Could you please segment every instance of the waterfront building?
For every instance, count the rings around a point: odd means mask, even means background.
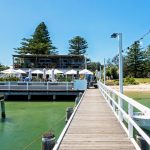
[[[44,68],[48,69],[55,68],[63,70],[69,70],[71,69],[80,70],[84,69],[85,65],[85,57],[82,55],[78,56],[80,55],[40,55],[26,54],[24,55],[13,55],[13,68],[16,69],[20,68],[25,69],[31,68],[36,69],[34,68],[39,68],[43,69]]]

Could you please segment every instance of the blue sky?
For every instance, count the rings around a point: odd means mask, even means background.
[[[84,37],[87,40],[89,47],[87,50],[88,57],[90,57],[92,61],[100,61],[102,64],[104,58],[111,58],[118,53],[118,43],[117,39],[111,39],[110,36],[113,32],[123,32],[123,48],[125,48],[131,44],[134,41],[138,39],[146,32],[150,29],[150,1],[148,0],[81,0],[16,0],[0,0],[0,62],[5,65],[12,65],[12,54],[15,54],[13,48],[19,47],[22,38],[26,38],[30,37],[33,33],[38,24],[43,21],[45,22],[48,28],[52,42],[57,47],[60,54],[67,54],[69,45],[68,40],[77,35]],[[142,41],[144,45],[150,44],[150,36],[148,36]]]

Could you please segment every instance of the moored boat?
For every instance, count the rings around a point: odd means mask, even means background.
[[[133,118],[138,125],[142,128],[150,131],[150,114],[149,113],[135,112],[133,116]]]

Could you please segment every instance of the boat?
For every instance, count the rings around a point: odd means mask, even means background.
[[[142,128],[150,131],[150,113],[135,112],[134,112],[133,118],[136,123]]]

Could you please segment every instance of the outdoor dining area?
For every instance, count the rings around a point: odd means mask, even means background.
[[[40,69],[29,69],[25,71],[26,70],[10,68],[5,70],[4,70],[0,72],[0,78],[6,78],[13,77],[18,79],[18,81],[30,82],[31,81],[38,81],[38,82],[42,81],[58,82],[66,82],[64,81],[70,82],[75,80],[76,79],[87,79],[91,76],[93,76],[93,73],[89,70],[85,69],[81,70],[75,70],[73,69],[64,71],[57,69],[44,69],[46,68]]]

